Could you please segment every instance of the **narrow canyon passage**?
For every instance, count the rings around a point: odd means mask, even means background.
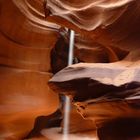
[[[140,140],[140,47],[140,1],[136,0],[84,0],[80,1],[76,0],[0,0],[0,140],[91,140]],[[69,105],[66,110],[65,102],[66,100],[65,96],[68,97]],[[73,51],[71,57],[69,54],[71,46]],[[67,138],[64,139],[64,133],[67,134]],[[72,38],[71,33],[74,33]],[[66,113],[69,109],[67,116]]]

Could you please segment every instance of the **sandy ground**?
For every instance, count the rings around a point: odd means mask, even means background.
[[[80,133],[74,134],[68,134],[68,136],[65,136],[60,133],[61,129],[59,128],[52,128],[50,129],[45,129],[41,131],[41,133],[44,137],[39,138],[35,138],[29,139],[27,140],[98,140],[98,138],[96,136],[96,132],[91,131],[87,132]]]
[[[52,128],[50,129],[45,129],[41,131],[42,136],[43,135],[42,137],[29,139],[27,140],[98,140],[98,138],[96,136],[96,132],[91,131],[80,133],[72,134],[68,134],[68,136],[65,136],[60,133],[61,129],[59,128]]]

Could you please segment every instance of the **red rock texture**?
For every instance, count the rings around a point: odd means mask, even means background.
[[[59,26],[48,22],[44,20],[44,15],[38,12],[43,12],[43,9],[41,8],[43,3],[38,1],[29,1],[1,0],[0,3],[0,67],[0,109],[0,139],[16,140],[20,140],[24,138],[33,128],[36,118],[40,116],[47,116],[55,112],[59,105],[59,99],[58,95],[53,92],[47,85],[48,80],[52,77],[51,68],[51,50],[54,46],[59,36]]]
[[[54,91],[58,93],[62,93],[66,95],[72,96],[73,103],[77,108],[77,110],[85,120],[92,120],[96,127],[99,132],[101,138],[106,135],[106,139],[109,140],[108,134],[112,132],[111,139],[112,140],[115,135],[119,135],[119,132],[115,133],[116,129],[111,131],[111,125],[118,128],[123,126],[123,120],[128,120],[124,123],[127,124],[124,129],[132,126],[128,124],[130,119],[135,125],[135,120],[139,120],[140,116],[140,108],[139,104],[140,100],[139,89],[139,60],[135,66],[133,62],[123,62],[114,63],[108,64],[103,64],[99,63],[95,64],[90,64],[82,63],[67,67],[56,74],[50,81],[50,86]],[[137,132],[135,128],[132,132],[132,129],[127,129],[127,132],[134,134],[132,137],[139,136],[139,131]],[[125,134],[124,138],[131,138],[131,136],[127,135],[126,136],[126,132],[121,132]],[[118,120],[119,126],[114,123]],[[124,137],[119,136],[118,139],[120,140]],[[137,134],[135,136],[135,130]]]
[[[0,77],[0,105],[1,109],[0,116],[0,139],[5,139],[20,140],[29,135],[31,131],[37,128],[36,134],[44,127],[43,122],[52,126],[54,122],[50,123],[57,115],[52,115],[59,107],[59,92],[63,92],[64,95],[70,95],[73,100],[74,107],[71,112],[70,131],[74,133],[86,131],[91,129],[95,132],[95,127],[98,128],[98,135],[100,140],[110,140],[139,139],[139,120],[140,116],[139,105],[139,78],[140,54],[139,50],[140,26],[140,2],[137,0],[84,0],[81,2],[74,0],[1,0],[0,3]],[[72,29],[76,32],[75,38],[74,63],[84,62],[82,63],[65,68],[67,65],[69,41],[69,33],[65,27]],[[45,116],[36,123],[42,127],[35,125],[35,119]],[[47,84],[53,73],[57,73],[49,82],[50,88]],[[128,129],[131,125],[133,129]],[[50,87],[54,90],[53,92]],[[45,139],[41,137],[40,139]]]

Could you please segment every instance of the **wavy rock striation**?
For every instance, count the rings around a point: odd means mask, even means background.
[[[47,116],[55,112],[59,105],[59,97],[48,87],[47,82],[52,77],[51,68],[51,50],[54,46],[59,36],[59,26],[55,24],[44,21],[45,13],[43,13],[43,1],[39,1],[33,0],[34,1],[22,0],[1,0],[0,3],[0,67],[0,106],[0,139],[16,140],[20,140],[27,136],[32,129],[34,125],[35,119],[39,116]]]

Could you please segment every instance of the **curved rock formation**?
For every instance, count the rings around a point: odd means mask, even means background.
[[[82,39],[80,40],[86,39],[89,43],[92,40],[97,43],[100,44],[105,51],[108,55],[109,61],[116,61],[120,60],[120,57],[118,57],[118,53],[121,54],[120,50],[121,51],[127,53],[121,58],[124,58],[127,54],[128,51],[128,53],[132,51],[133,47],[130,46],[130,44],[134,43],[136,39],[140,37],[139,31],[140,31],[139,25],[140,17],[140,2],[135,0],[119,0],[113,1],[99,0],[95,1],[87,0],[89,1],[84,1],[81,3],[74,1],[71,0],[66,2],[62,0],[55,1],[49,0],[47,2],[47,8],[50,9],[51,13],[47,18],[48,21],[52,21],[53,22],[72,29],[79,33]],[[94,43],[92,46],[95,47]],[[85,45],[88,46],[88,44]]]
[[[105,0],[94,0],[96,1],[89,0],[85,0],[80,3],[78,2],[80,1],[67,0],[69,1],[59,0],[47,0],[47,8],[50,8],[51,13],[56,16],[60,17],[67,20],[77,26],[81,29],[88,30],[90,31],[95,29],[100,26],[107,26],[111,24],[117,20],[125,11],[128,6],[128,5],[132,0],[118,0],[112,1],[114,0],[109,1]],[[62,24],[64,24],[63,22]]]
[[[30,131],[33,127],[36,117],[43,115],[48,115],[52,113],[57,109],[58,105],[58,96],[52,91],[49,88],[46,84],[48,80],[52,76],[48,73],[42,73],[19,69],[4,67],[0,66],[0,74],[1,78],[0,81],[1,85],[0,94],[1,99],[0,100],[0,106],[1,110],[0,115],[0,138],[3,139],[13,139],[15,140],[20,139],[26,136]]]
[[[59,105],[59,99],[57,94],[56,94],[48,87],[47,82],[52,77],[51,70],[51,51],[55,44],[59,36],[59,26],[48,22],[44,20],[45,12],[43,16],[43,1],[37,2],[39,1],[17,0],[12,0],[4,1],[6,0],[1,0],[0,3],[0,67],[0,106],[1,110],[0,115],[0,139],[20,140],[27,136],[33,127],[36,118],[43,115],[47,116],[51,114],[56,111]]]
[[[114,140],[114,136],[118,140],[139,138],[139,124],[140,112],[139,77],[140,55],[139,50],[140,26],[140,2],[136,0],[84,0],[81,2],[73,0],[0,0],[0,75],[1,77],[0,82],[1,86],[0,91],[0,105],[1,109],[0,116],[0,139],[6,139],[19,140],[23,139],[27,136],[30,136],[29,132],[33,129],[35,134],[39,132],[44,126],[43,122],[49,122],[48,118],[54,119],[52,114],[59,108],[59,98],[57,93],[61,92],[65,95],[70,95],[75,106],[71,112],[71,116],[70,131],[74,133],[98,129],[98,135],[101,140],[110,139]],[[68,30],[65,27],[75,30],[76,34],[75,38],[74,63],[87,62],[68,67],[60,71],[62,68],[66,67],[69,42]],[[37,122],[38,127],[33,128],[35,122],[36,118],[40,118],[40,116],[45,116]],[[57,73],[50,81],[49,83],[54,92],[48,86],[48,80],[52,77],[52,73]],[[128,122],[136,124],[133,130],[129,128]],[[126,132],[118,128],[123,127],[128,133],[134,135],[127,135]],[[121,138],[117,135],[125,134]],[[86,64],[88,63],[98,63],[96,64]],[[51,124],[48,127],[55,126]],[[109,62],[120,61],[115,63]],[[116,130],[112,129],[114,126]]]
[[[50,69],[50,52],[54,45],[59,35],[58,30],[59,30],[59,26],[54,26],[54,24],[49,23],[42,19],[35,20],[37,19],[28,11],[27,6],[24,1],[14,1],[14,2],[10,1],[5,5],[5,1],[1,1],[0,6],[1,4],[1,16],[0,14],[1,22],[0,30],[1,32],[1,50],[0,48],[1,56],[1,63],[4,64],[16,67],[26,68],[30,67],[29,70],[32,67],[36,69],[40,69],[42,71],[49,71]],[[44,26],[42,22],[46,22]],[[15,5],[18,5],[20,9],[19,10],[17,6]],[[13,17],[15,18],[13,21]],[[46,62],[47,59],[47,64]]]
[[[130,125],[126,125],[129,121],[135,124],[135,126],[139,125],[139,121],[134,120],[139,120],[140,116],[139,99],[139,50],[140,26],[139,28],[140,20],[140,2],[135,0],[118,0],[114,1],[98,0],[97,1],[87,0],[82,2],[69,0],[67,1],[60,0],[56,1],[48,0],[46,8],[50,10],[50,15],[48,15],[47,20],[72,29],[76,31],[75,42],[75,56],[78,60],[84,62],[97,63],[99,64],[86,64],[86,63],[70,66],[57,73],[50,81],[50,86],[57,92],[72,96],[74,104],[76,105],[78,112],[82,115],[85,120],[91,120],[94,122],[98,129],[100,139],[110,139],[114,140],[114,138],[121,140],[122,139],[139,139],[139,131],[126,128],[131,126]],[[101,64],[104,63],[112,62],[115,61],[121,61],[117,63],[107,64]],[[122,131],[121,127],[122,127],[128,131]],[[126,132],[135,135],[128,135]],[[112,126],[116,127],[113,131]],[[115,125],[117,121],[119,124]]]
[[[140,107],[139,103],[140,101],[139,86],[140,88],[139,69],[140,64],[139,61],[133,65],[133,62],[124,62],[124,65],[120,65],[123,63],[117,62],[119,63],[105,64],[90,64],[82,63],[67,67],[59,72],[51,79],[49,84],[54,91],[58,93],[62,93],[66,95],[72,96],[73,100],[73,104],[77,107],[77,111],[82,115],[85,120],[92,120],[98,129],[102,128],[106,124],[110,123],[110,122],[124,119],[125,120],[130,119],[135,121],[135,120],[140,118]],[[129,134],[134,132],[128,131]]]

